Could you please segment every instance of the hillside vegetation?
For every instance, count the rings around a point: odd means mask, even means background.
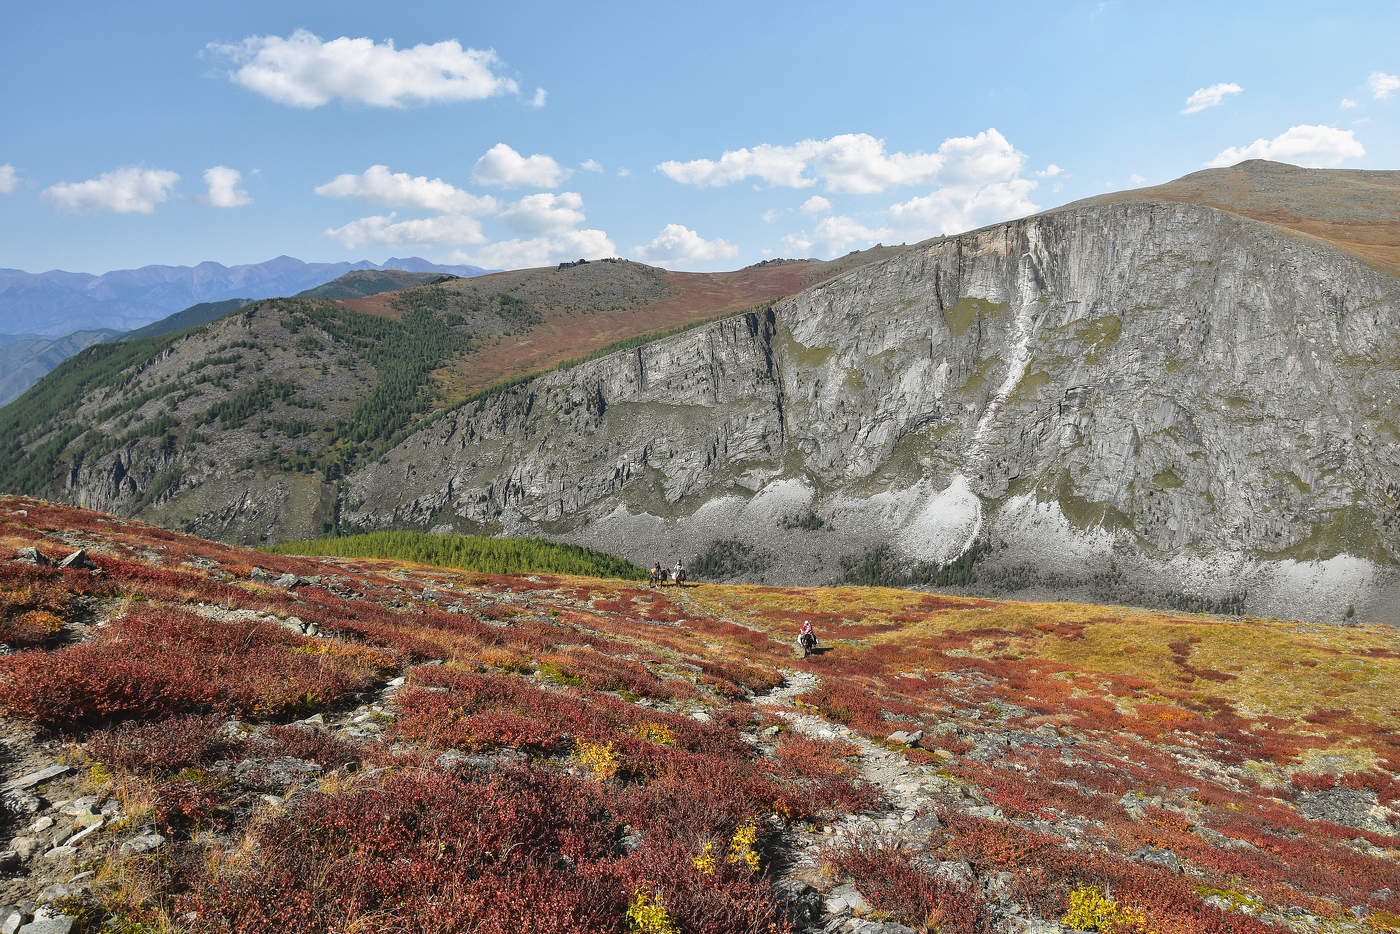
[[[353,270],[331,281],[297,293],[297,298],[352,299],[428,284],[434,284],[455,280],[456,276],[435,272],[412,272],[394,269]]]
[[[83,490],[86,502],[249,544],[335,532],[340,478],[374,459],[437,414],[530,375],[767,302],[882,253],[879,249],[828,263],[800,261],[770,263],[733,273],[683,275],[621,260],[466,278],[377,270],[351,273],[327,287],[331,294],[346,294],[427,277],[427,284],[345,301],[307,297],[256,301],[197,327],[90,348],[67,361],[0,413],[0,490],[64,498]]]
[[[0,716],[11,783],[2,828],[10,842],[0,900],[75,916],[82,930],[242,932],[433,930],[745,934],[830,931],[883,933],[1059,930],[1164,934],[1386,934],[1400,928],[1400,743],[1393,729],[1400,650],[1398,630],[1149,613],[1088,605],[1012,603],[872,588],[670,587],[565,575],[504,576],[374,561],[263,555],[100,514],[10,496],[0,501],[0,554],[36,549],[0,563],[0,638],[16,652],[0,657]],[[814,622],[825,652],[797,660],[788,646],[803,618]],[[44,563],[82,546],[89,556],[64,569]]]
[[[215,321],[235,311],[249,303],[250,299],[235,298],[224,301],[199,303],[160,320],[123,334],[120,339],[127,340],[136,340],[174,333]]]
[[[369,533],[297,542],[286,542],[268,549],[271,554],[391,559],[449,568],[499,574],[559,573],[636,580],[646,577],[643,570],[620,558],[587,548],[532,538],[499,538],[434,534],[419,532],[398,531]]]

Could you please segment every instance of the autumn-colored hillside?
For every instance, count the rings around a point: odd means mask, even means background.
[[[359,312],[398,318],[431,294],[445,312],[462,314],[469,322],[491,317],[490,325],[474,329],[479,341],[446,364],[437,376],[447,403],[497,383],[583,357],[626,342],[737,313],[785,297],[856,266],[892,255],[898,248],[877,247],[830,261],[794,260],[765,263],[730,272],[692,273],[663,270],[628,261],[605,261],[551,268],[517,270],[457,280],[434,286],[431,292],[386,293],[341,302],[345,307]]]
[[[902,931],[1381,932],[1400,930],[1400,699],[1400,631],[1190,616],[1081,605],[1012,603],[872,588],[649,587],[642,583],[540,574],[506,577],[379,561],[271,556],[30,498],[0,501],[0,702],[5,787],[0,921],[40,919],[65,930],[245,932],[482,931],[673,932]],[[790,641],[804,618],[815,623],[823,651],[794,658]]]
[[[1146,200],[1190,203],[1216,208],[1325,240],[1376,268],[1400,278],[1400,175],[1399,171],[1314,169],[1263,160],[1248,160],[1231,167],[1203,170],[1158,186],[1102,195],[1067,205],[1064,210],[1086,205]]]

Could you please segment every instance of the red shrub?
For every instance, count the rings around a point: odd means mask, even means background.
[[[236,754],[243,744],[221,735],[222,719],[211,715],[189,715],[169,718],[158,722],[127,722],[116,728],[95,732],[87,739],[86,746],[89,755],[107,765],[140,772],[173,772],[188,767],[205,765],[221,758],[228,758]]]
[[[360,689],[390,662],[384,655],[297,636],[274,624],[246,622],[223,623],[171,610],[151,610],[128,615],[98,630],[89,641],[48,653],[30,652],[0,658],[0,709],[49,728],[71,728],[125,718],[157,718],[174,714],[205,711],[246,716],[273,716],[314,708]]]
[[[618,930],[634,891],[641,884],[659,895],[682,930],[719,934],[767,930],[777,913],[765,886],[733,873],[711,879],[700,876],[688,862],[689,844],[670,835],[653,835],[630,857],[621,857],[619,824],[602,808],[600,785],[533,770],[500,770],[483,777],[418,771],[391,776],[382,787],[365,787],[335,796],[314,793],[257,829],[252,863],[242,870],[203,876],[178,907],[199,912],[198,930],[263,934],[373,929],[486,931],[516,934],[523,929],[571,932]]]
[[[915,868],[911,863],[912,852],[893,842],[879,838],[864,838],[847,847],[825,854],[827,861],[839,872],[852,878],[856,887],[877,910],[889,913],[898,920],[919,930],[953,931],[962,934],[980,934],[987,929],[988,921],[985,902],[973,886],[966,887]]]
[[[363,752],[362,748],[323,730],[307,725],[269,725],[260,731],[260,737],[274,746],[276,755],[293,757],[317,763],[326,768],[336,768],[359,760]]]

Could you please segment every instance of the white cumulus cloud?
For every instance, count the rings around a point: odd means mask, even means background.
[[[536,154],[526,157],[521,155],[506,143],[498,143],[485,153],[474,166],[473,177],[478,183],[509,188],[523,187],[546,188],[555,188],[573,173],[548,155]]]
[[[588,159],[581,163],[579,167],[584,171],[595,173],[600,173],[604,171],[603,165],[595,159]]]
[[[1034,172],[1038,177],[1047,178],[1059,177],[1064,171],[1058,164],[1050,163],[1045,169]]]
[[[400,107],[417,104],[479,100],[507,93],[518,93],[518,83],[497,73],[501,62],[494,50],[465,49],[455,39],[398,50],[390,39],[378,43],[369,38],[342,37],[326,41],[305,29],[298,29],[289,36],[251,36],[235,43],[208,43],[207,50],[237,67],[228,76],[236,83],[281,104],[302,108],[320,107],[335,99],[375,107]],[[543,103],[542,92],[536,92],[537,101]]]
[[[181,176],[172,171],[132,167],[120,168],[82,182],[56,184],[44,190],[41,195],[63,210],[80,214],[115,213],[153,213],[157,205],[169,199],[171,189]]]
[[[819,195],[814,195],[806,200],[799,208],[800,211],[807,214],[816,214],[829,213],[832,209],[832,204],[828,199]]]
[[[0,165],[0,195],[6,195],[15,191],[18,185],[18,173],[14,166],[10,164]]]
[[[848,216],[829,216],[821,220],[812,230],[787,235],[782,239],[786,249],[797,254],[829,258],[849,252],[851,248],[861,249],[889,239],[894,232],[888,227],[872,228]]]
[[[351,198],[392,207],[408,207],[450,214],[487,214],[495,212],[499,206],[495,198],[468,193],[441,179],[391,172],[387,166],[375,164],[359,174],[342,174],[315,189],[316,194],[326,197]]]
[[[1350,158],[1356,158],[1365,155],[1364,146],[1355,138],[1354,131],[1319,125],[1301,125],[1292,127],[1273,139],[1260,138],[1245,146],[1227,148],[1205,164],[1208,167],[1226,167],[1248,159],[1262,159],[1282,161],[1310,167],[1335,166]]]
[[[1208,87],[1198,89],[1189,96],[1180,114],[1192,114],[1211,107],[1219,106],[1227,96],[1242,93],[1243,88],[1237,84],[1232,83],[1218,83]]]
[[[536,88],[534,94],[529,103],[533,108],[543,108],[546,104],[548,92],[543,88]]]
[[[220,165],[209,168],[202,174],[207,187],[207,193],[203,201],[216,207],[235,207],[252,203],[247,191],[240,187],[241,171]]]
[[[648,243],[634,247],[632,252],[640,258],[664,266],[707,262],[735,256],[739,250],[736,246],[722,239],[706,240],[695,231],[680,224],[670,223]]]
[[[573,192],[563,192],[558,194],[540,193],[526,196],[508,207],[500,214],[500,219],[517,232],[528,234],[541,234],[569,230],[577,227],[585,221],[582,196]]]
[[[373,216],[357,219],[337,228],[330,228],[325,231],[326,235],[341,242],[348,250],[367,244],[394,246],[429,244],[447,244],[458,245],[483,243],[487,240],[479,220],[472,216],[444,214],[432,217],[395,221],[396,215],[392,213],[386,216]]]
[[[1357,101],[1347,98],[1343,98],[1340,102],[1340,107],[1343,109],[1353,109],[1358,106]]]
[[[451,262],[472,264],[488,268],[507,269],[529,268],[582,258],[591,260],[617,255],[617,249],[604,231],[595,229],[580,229],[540,237],[493,242],[471,251],[459,251],[450,257]]]
[[[1389,98],[1391,94],[1400,89],[1400,76],[1393,75],[1378,71],[1369,76],[1367,84],[1372,93],[1374,99],[1381,100]]]
[[[915,241],[932,236],[958,233],[996,222],[1033,213],[1039,209],[1029,196],[1039,183],[1031,179],[1017,177],[981,186],[950,186],[890,207],[889,214],[896,227],[907,239]]]
[[[675,181],[702,187],[724,186],[752,177],[772,187],[806,188],[821,182],[829,192],[877,193],[893,187],[939,181],[957,183],[1001,177],[1019,171],[1024,158],[996,129],[989,129],[974,136],[946,139],[935,153],[886,152],[885,141],[864,133],[839,135],[823,140],[807,139],[788,146],[767,144],[725,152],[718,160],[701,159],[684,162],[672,160],[661,163],[656,169]]]

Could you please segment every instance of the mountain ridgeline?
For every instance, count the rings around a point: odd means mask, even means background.
[[[474,266],[440,266],[418,258],[391,258],[382,265],[367,261],[326,263],[308,263],[286,255],[260,263],[226,266],[212,261],[192,266],[149,266],[94,275],[56,270],[34,274],[15,269],[0,269],[0,307],[5,313],[5,329],[10,333],[55,337],[80,329],[106,328],[124,331],[143,326],[196,303],[225,301],[236,297],[259,298],[294,294],[326,283],[350,271],[387,270],[470,276],[486,271]]]
[[[365,299],[264,301],[185,335],[89,348],[1,414],[0,485],[250,543],[383,528],[543,536],[606,549],[642,565],[694,555],[732,577],[779,582],[895,583],[1325,619],[1400,620],[1400,283],[1380,262],[1394,233],[1377,221],[1358,234],[1343,222],[1351,175],[1249,162],[1178,189],[1079,204],[986,229],[824,264],[786,263],[698,281],[625,261],[458,280]],[[1368,210],[1400,216],[1400,173],[1364,173]],[[1203,189],[1218,203],[1255,175],[1247,212],[1198,203]],[[1287,207],[1288,224],[1257,219],[1268,196]]]

